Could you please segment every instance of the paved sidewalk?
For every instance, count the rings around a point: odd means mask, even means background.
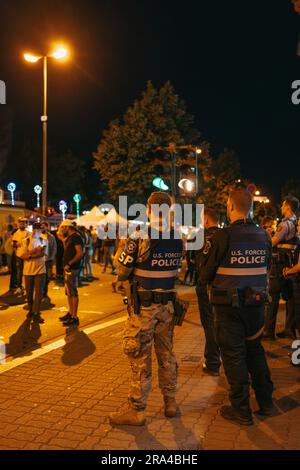
[[[121,346],[123,322],[113,325],[87,336],[82,332],[74,331],[67,336],[67,342],[64,347],[45,354],[8,371],[0,374],[0,449],[107,449],[111,450],[138,449],[151,450],[182,449],[300,449],[300,369],[292,367],[289,362],[290,343],[286,340],[266,344],[273,379],[276,389],[275,394],[278,416],[255,422],[253,427],[242,427],[226,422],[219,414],[220,406],[227,402],[227,385],[223,372],[220,378],[204,376],[201,369],[201,357],[203,349],[203,331],[199,324],[199,317],[194,298],[187,289],[186,294],[192,301],[188,316],[182,327],[176,327],[175,349],[179,366],[179,382],[177,398],[181,408],[181,416],[173,419],[164,419],[162,398],[157,383],[155,358],[153,370],[153,386],[147,410],[148,420],[144,428],[124,427],[112,428],[108,422],[108,414],[120,408],[126,401],[128,385],[129,367]],[[253,399],[253,410],[258,407]]]

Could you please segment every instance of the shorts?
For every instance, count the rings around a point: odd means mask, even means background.
[[[78,289],[77,291],[78,285],[78,280],[80,272],[80,271],[81,270],[78,269],[74,270],[64,271],[65,292],[68,297],[78,297]]]

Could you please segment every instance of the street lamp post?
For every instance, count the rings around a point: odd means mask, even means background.
[[[40,195],[42,192],[42,187],[38,185],[37,184],[34,188],[34,192],[36,193],[37,197],[37,208],[40,208]]]
[[[198,196],[199,186],[199,176],[198,159],[199,155],[202,153],[202,149],[196,147],[195,153],[196,157],[196,170],[195,174],[196,178],[196,200]]]
[[[42,173],[43,171],[42,178],[42,213],[45,217],[46,213],[47,201],[47,118],[47,60],[47,56],[43,56],[43,84],[44,82],[43,91],[43,116],[41,117],[43,132],[43,168]]]
[[[67,211],[67,203],[63,200],[62,199],[59,203],[59,210],[61,211],[63,220],[65,220],[65,215]]]
[[[77,193],[77,194],[74,195],[73,199],[76,204],[76,213],[78,221],[79,221],[80,213],[79,205],[81,200],[81,195]]]
[[[16,187],[15,183],[9,183],[7,187],[8,191],[10,191],[11,195],[11,205],[14,206],[15,204],[14,197],[14,193],[16,189]]]
[[[47,198],[47,123],[48,119],[47,112],[47,71],[48,57],[51,57],[57,60],[62,60],[67,58],[68,54],[68,50],[62,46],[58,46],[52,54],[48,55],[34,55],[27,53],[24,54],[24,58],[27,62],[34,63],[38,62],[41,59],[43,59],[43,114],[41,117],[43,133],[43,142],[42,159],[43,163],[42,180],[42,214],[46,216]]]

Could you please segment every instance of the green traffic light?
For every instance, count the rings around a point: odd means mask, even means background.
[[[169,188],[165,183],[162,178],[158,177],[155,177],[152,181],[152,185],[157,188],[161,190],[162,190],[166,191],[170,189]]]

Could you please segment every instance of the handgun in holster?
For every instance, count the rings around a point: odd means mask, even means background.
[[[174,313],[174,325],[177,326],[182,326],[183,321],[187,312],[189,304],[189,302],[175,297],[173,301]]]

